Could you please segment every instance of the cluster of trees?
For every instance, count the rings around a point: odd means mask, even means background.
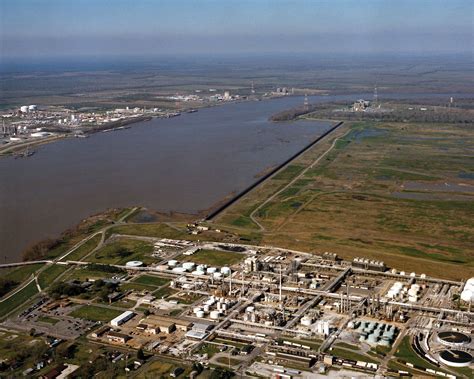
[[[57,239],[53,239],[49,238],[36,243],[25,249],[22,255],[23,261],[27,261],[40,260],[46,257],[49,251],[59,246],[63,241],[61,238]]]
[[[52,285],[49,290],[49,295],[54,299],[58,299],[64,296],[77,296],[87,291],[83,287],[78,284],[75,284],[63,282],[57,282]]]
[[[313,112],[317,109],[317,105],[310,105],[306,107],[297,107],[280,112],[275,114],[270,117],[270,121],[278,122],[279,121],[289,121],[294,120],[299,117],[305,114],[307,114]]]
[[[12,280],[0,278],[0,297],[4,295],[14,288],[18,283]]]
[[[467,109],[443,107],[430,107],[425,110],[421,110],[422,106],[412,106],[413,109],[408,109],[408,103],[401,108],[395,104],[393,110],[380,110],[376,109],[366,112],[352,112],[346,103],[336,102],[335,103],[310,105],[306,107],[297,107],[280,112],[269,117],[271,121],[289,121],[294,120],[303,115],[308,114],[315,118],[344,120],[357,121],[369,120],[374,121],[397,122],[416,122],[439,123],[450,123],[465,124],[474,122],[474,113],[472,109]],[[335,110],[335,107],[341,107],[341,105],[348,110]]]
[[[80,283],[76,283],[58,282],[52,285],[49,290],[49,295],[54,299],[58,299],[64,296],[78,296],[88,291],[93,295],[97,295],[102,301],[108,301],[108,295],[113,292],[117,291],[118,284],[114,283],[107,283],[102,280],[95,280],[92,286],[87,289],[80,285]]]
[[[89,270],[105,272],[110,273],[125,273],[125,270],[118,267],[107,265],[101,264],[91,263],[87,265],[87,269]]]

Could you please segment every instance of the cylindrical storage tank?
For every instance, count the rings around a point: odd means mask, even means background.
[[[206,266],[204,265],[199,265],[195,268],[197,269],[195,270],[204,271],[206,270]]]
[[[381,339],[383,340],[379,341],[379,343],[381,346],[385,346],[386,347],[390,346],[390,342],[386,339]]]
[[[255,311],[255,307],[253,306],[249,306],[247,307],[246,308],[246,312],[251,313]]]
[[[401,276],[405,276],[405,272],[403,271],[401,271],[400,274]]]
[[[368,342],[371,343],[377,343],[378,340],[378,336],[374,335],[375,334],[370,334],[368,337]]]
[[[35,105],[29,105],[28,108],[29,111],[35,111],[37,110],[37,106]]]
[[[409,296],[408,301],[411,302],[417,302],[418,300],[418,296]]]
[[[200,276],[205,274],[204,272],[199,270],[196,270],[192,272],[192,275]]]
[[[182,264],[182,267],[186,269],[187,270],[192,270],[194,268],[195,264],[191,262],[186,262]]]
[[[169,261],[168,262],[168,266],[173,267],[177,266],[178,262],[177,260],[171,260]]]
[[[391,272],[393,274],[397,274],[397,270],[396,269],[392,269]]]
[[[178,273],[185,273],[186,271],[187,270],[181,267],[176,267],[172,269],[173,272]]]
[[[228,267],[222,267],[221,269],[221,273],[226,276],[230,275],[231,271],[232,270]]]
[[[226,310],[228,309],[228,304],[224,303],[221,303],[221,309],[225,311]]]
[[[193,312],[196,313],[200,311],[202,311],[202,307],[195,307],[194,309],[193,307]]]
[[[210,306],[206,304],[207,305],[204,305],[203,309],[205,312],[209,312],[210,310]]]
[[[203,311],[198,311],[200,312],[196,312],[196,317],[201,318],[203,318],[205,314],[205,312]]]
[[[218,319],[220,315],[220,312],[216,310],[212,311],[210,313],[210,318],[213,319]]]
[[[415,276],[416,278],[416,274],[417,273],[414,272],[410,273],[410,277],[414,278]]]
[[[213,275],[214,279],[222,279],[222,274],[218,272],[215,272]]]
[[[302,320],[300,321],[302,325],[306,326],[310,326],[311,325],[313,320],[311,319],[313,318],[308,317],[304,317],[300,319]]]
[[[474,302],[474,292],[469,289],[464,289],[462,292],[460,297],[462,301],[469,302]]]
[[[213,274],[218,270],[214,267],[210,267],[206,269],[207,274]]]

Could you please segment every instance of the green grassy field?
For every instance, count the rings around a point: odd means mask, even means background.
[[[32,297],[38,293],[38,290],[34,281],[33,281],[17,293],[11,297],[5,300],[0,303],[0,318],[6,315],[13,310],[18,307],[24,304],[28,301],[32,299]]]
[[[245,258],[244,254],[228,251],[212,250],[202,249],[194,254],[188,257],[181,257],[181,259],[186,259],[192,262],[199,264],[206,264],[212,266],[217,266],[219,267],[232,265],[239,262]]]
[[[359,350],[353,350],[335,347],[333,349],[329,351],[329,353],[338,357],[345,358],[345,359],[358,360],[367,362],[376,363],[379,361],[375,359],[374,358],[361,353],[358,353]]]
[[[18,268],[0,269],[0,277],[3,279],[11,280],[17,283],[20,283],[27,279],[35,272],[43,266],[43,264],[34,264],[22,266]]]
[[[86,266],[79,266],[64,275],[63,281],[76,280],[84,281],[87,280],[95,280],[99,279],[110,278],[117,274],[112,273],[94,270],[90,269]]]
[[[38,316],[38,321],[48,323],[53,325],[60,321],[59,320],[59,319],[54,318],[47,316],[40,316],[39,318]]]
[[[403,339],[394,355],[397,359],[398,358],[404,362],[408,362],[414,365],[419,367],[431,369],[445,371],[431,364],[424,359],[423,359],[415,352],[411,346],[411,340],[409,336],[405,336]]]
[[[89,320],[94,321],[108,322],[123,312],[118,310],[90,305],[84,305],[69,314],[72,317],[80,318]]]
[[[65,258],[64,260],[78,261],[80,260],[92,251],[98,244],[102,236],[98,235],[92,238],[79,247]]]
[[[359,256],[385,261],[391,267],[452,279],[471,277],[474,269],[474,253],[471,247],[474,243],[474,180],[471,176],[474,170],[474,129],[468,125],[422,124],[360,122],[348,123],[234,204],[214,220],[215,226],[241,234],[249,233],[262,243],[306,251],[333,251],[347,260]],[[249,217],[254,212],[255,219],[262,225],[263,230]],[[316,165],[307,168],[326,152]],[[340,138],[331,150],[332,143],[336,137]],[[265,204],[265,200],[274,194],[278,194]],[[309,169],[300,176],[304,168]]]
[[[164,278],[159,277],[154,275],[140,275],[140,276],[134,279],[133,280],[134,283],[137,283],[146,285],[159,287],[164,285],[170,282],[170,279]]]
[[[67,270],[69,269],[69,267],[64,265],[53,264],[44,269],[38,276],[38,282],[42,290],[43,290],[53,283],[52,282],[56,279],[56,278]]]
[[[150,256],[153,251],[153,245],[147,242],[137,240],[121,238],[107,243],[87,259],[88,261],[97,263],[108,264],[114,264],[123,265],[128,261],[138,260],[142,261],[146,264],[152,263],[156,261],[156,260]]]
[[[153,297],[154,295],[157,299],[166,298],[177,293],[177,291],[167,286],[165,286],[153,292]]]
[[[114,227],[108,230],[107,235],[109,236],[113,234],[135,235],[153,237],[176,239],[185,238],[187,234],[184,228],[181,232],[181,230],[177,230],[165,224],[161,223],[152,223],[148,224],[138,224],[122,225]]]

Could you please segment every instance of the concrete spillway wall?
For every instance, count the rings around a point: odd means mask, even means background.
[[[255,182],[228,201],[223,204],[206,216],[204,220],[206,221],[210,221],[227,208],[233,204],[263,182],[275,174],[287,165],[292,161],[300,156],[315,145],[317,143],[343,125],[343,122],[338,122],[338,123],[325,132],[310,143],[302,149],[296,153],[272,170],[260,178]]]

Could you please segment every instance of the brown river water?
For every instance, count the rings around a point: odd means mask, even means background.
[[[267,118],[274,113],[301,104],[304,100],[298,96],[265,101],[234,103],[202,110],[170,119],[155,119],[134,124],[128,129],[112,132],[95,134],[86,139],[68,139],[38,147],[35,155],[20,160],[9,157],[0,159],[0,262],[21,261],[21,253],[26,246],[47,237],[53,237],[87,217],[110,208],[133,206],[137,205],[164,212],[195,213],[210,208],[227,196],[240,191],[256,181],[257,175],[287,159],[329,128],[330,122],[303,122],[271,123]],[[328,98],[320,97],[311,101],[322,101]]]

